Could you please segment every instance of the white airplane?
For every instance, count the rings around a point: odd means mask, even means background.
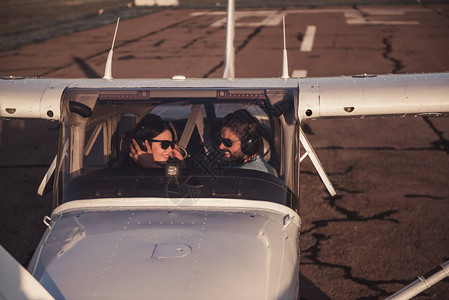
[[[6,299],[118,299],[129,298],[180,299],[297,299],[299,295],[299,236],[301,225],[298,207],[300,162],[309,156],[332,197],[336,192],[301,128],[301,122],[308,119],[339,117],[445,115],[449,113],[449,73],[315,78],[288,78],[286,49],[281,78],[234,79],[233,25],[234,3],[229,0],[225,71],[222,79],[188,79],[180,75],[169,79],[112,79],[112,47],[106,65],[104,79],[46,79],[12,78],[0,81],[0,117],[8,119],[23,118],[36,118],[60,122],[60,131],[58,153],[39,189],[42,194],[53,173],[53,213],[43,221],[48,227],[26,271],[4,251],[0,252],[2,260],[1,278],[11,278],[0,285],[1,296]],[[239,168],[224,168],[219,158],[220,122],[227,114],[244,108],[261,123],[264,129],[261,155],[272,169],[272,174]],[[158,115],[172,126],[185,159],[185,167],[177,161],[169,161],[161,168],[124,167],[121,163],[129,157],[128,133],[149,113]],[[408,299],[449,274],[447,263],[391,299]],[[306,153],[300,155],[301,144]]]

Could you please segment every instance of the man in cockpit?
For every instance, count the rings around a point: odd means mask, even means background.
[[[263,140],[262,142],[263,131],[262,126],[259,121],[246,110],[242,109],[225,116],[222,121],[222,126],[219,138],[221,143],[219,147],[223,153],[222,159],[232,168],[249,169],[268,173],[275,176],[275,171],[261,156],[263,149]]]

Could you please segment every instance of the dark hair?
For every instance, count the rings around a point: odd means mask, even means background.
[[[230,129],[234,133],[238,136],[242,143],[242,150],[245,155],[251,156],[255,154],[259,154],[263,151],[261,147],[263,146],[262,140],[263,134],[263,130],[262,126],[258,120],[250,113],[246,109],[241,109],[236,111],[225,116],[222,121],[222,128],[226,127]]]
[[[175,141],[176,136],[173,129],[167,122],[163,122],[159,116],[152,114],[146,114],[136,126],[134,130],[134,139],[138,142],[140,146],[145,148],[144,152],[146,150],[144,141],[153,139],[164,131],[169,130],[172,136],[172,140]]]

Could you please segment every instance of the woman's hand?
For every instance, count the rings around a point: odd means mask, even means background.
[[[181,151],[180,147],[176,144],[176,145],[172,152],[172,157],[174,157],[180,160],[184,160],[184,158]]]
[[[138,144],[135,139],[132,139],[132,142],[130,146],[130,151],[129,155],[140,167],[147,168],[155,168],[160,167],[159,165],[154,162],[153,154],[149,143],[146,139],[145,141],[145,145],[147,149],[147,151],[143,151]]]

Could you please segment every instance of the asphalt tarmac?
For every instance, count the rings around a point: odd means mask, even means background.
[[[301,217],[303,223],[301,237],[301,299],[383,299],[438,265],[449,260],[449,119],[441,117],[315,120],[303,124],[304,129],[335,186],[338,194],[334,199],[329,196],[308,158],[301,165]],[[412,73],[449,71],[449,5],[412,5],[393,7],[342,6],[310,9],[269,9],[255,15],[254,9],[242,11],[237,20],[236,39],[236,77],[277,77],[281,75],[282,53],[282,25],[277,20],[285,14],[290,73],[314,77],[364,74]],[[121,21],[114,51],[113,78],[165,78],[180,74],[190,77],[221,77],[223,70],[225,27],[212,25],[226,16],[206,10],[163,9],[148,15]],[[44,121],[13,121],[0,121],[0,243],[25,266],[46,227],[41,220],[51,212],[51,195],[40,197],[36,195],[37,188],[57,150],[58,124]],[[115,25],[111,25],[74,33],[0,52],[0,76],[35,76],[57,78],[102,77]],[[447,278],[415,299],[446,299],[449,291],[449,282]],[[310,26],[315,26],[315,35],[311,34]]]

